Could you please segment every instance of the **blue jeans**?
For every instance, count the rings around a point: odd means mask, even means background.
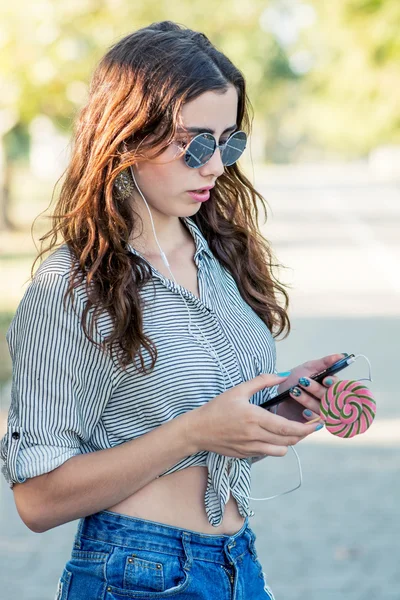
[[[66,564],[58,584],[55,600],[126,600],[130,599],[217,600],[275,600],[269,588],[255,548],[255,535],[249,526],[247,517],[240,531],[232,535],[219,535],[205,534],[104,510],[93,515],[80,519],[70,559]]]

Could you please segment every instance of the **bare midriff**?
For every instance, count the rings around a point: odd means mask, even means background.
[[[208,469],[204,466],[195,466],[180,470],[155,480],[123,501],[109,508],[108,510],[131,516],[166,524],[180,528],[211,534],[220,535],[224,534],[231,535],[239,531],[245,520],[239,513],[236,501],[231,495],[225,507],[222,523],[218,526],[214,527],[208,520],[205,508],[204,496],[206,490]]]

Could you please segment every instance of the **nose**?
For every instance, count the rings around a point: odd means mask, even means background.
[[[206,164],[199,168],[200,174],[206,178],[212,176],[216,179],[218,177],[223,174],[225,168],[222,162],[221,154],[219,148],[216,148],[215,152],[211,158]]]

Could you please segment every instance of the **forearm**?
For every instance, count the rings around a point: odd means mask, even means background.
[[[112,448],[75,456],[53,471],[40,477],[42,481],[37,485],[37,478],[33,478],[20,485],[27,486],[22,496],[23,506],[29,506],[29,516],[24,519],[19,506],[17,506],[21,516],[30,528],[40,533],[64,523],[104,510],[120,502],[148,484],[179,461],[197,451],[197,447],[192,443],[190,433],[194,410],[190,411],[135,439]]]

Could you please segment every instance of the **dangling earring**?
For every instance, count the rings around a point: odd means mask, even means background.
[[[136,188],[129,170],[125,168],[125,170],[118,174],[114,182],[114,188],[116,192],[117,197],[121,200],[126,200],[130,198]]]

